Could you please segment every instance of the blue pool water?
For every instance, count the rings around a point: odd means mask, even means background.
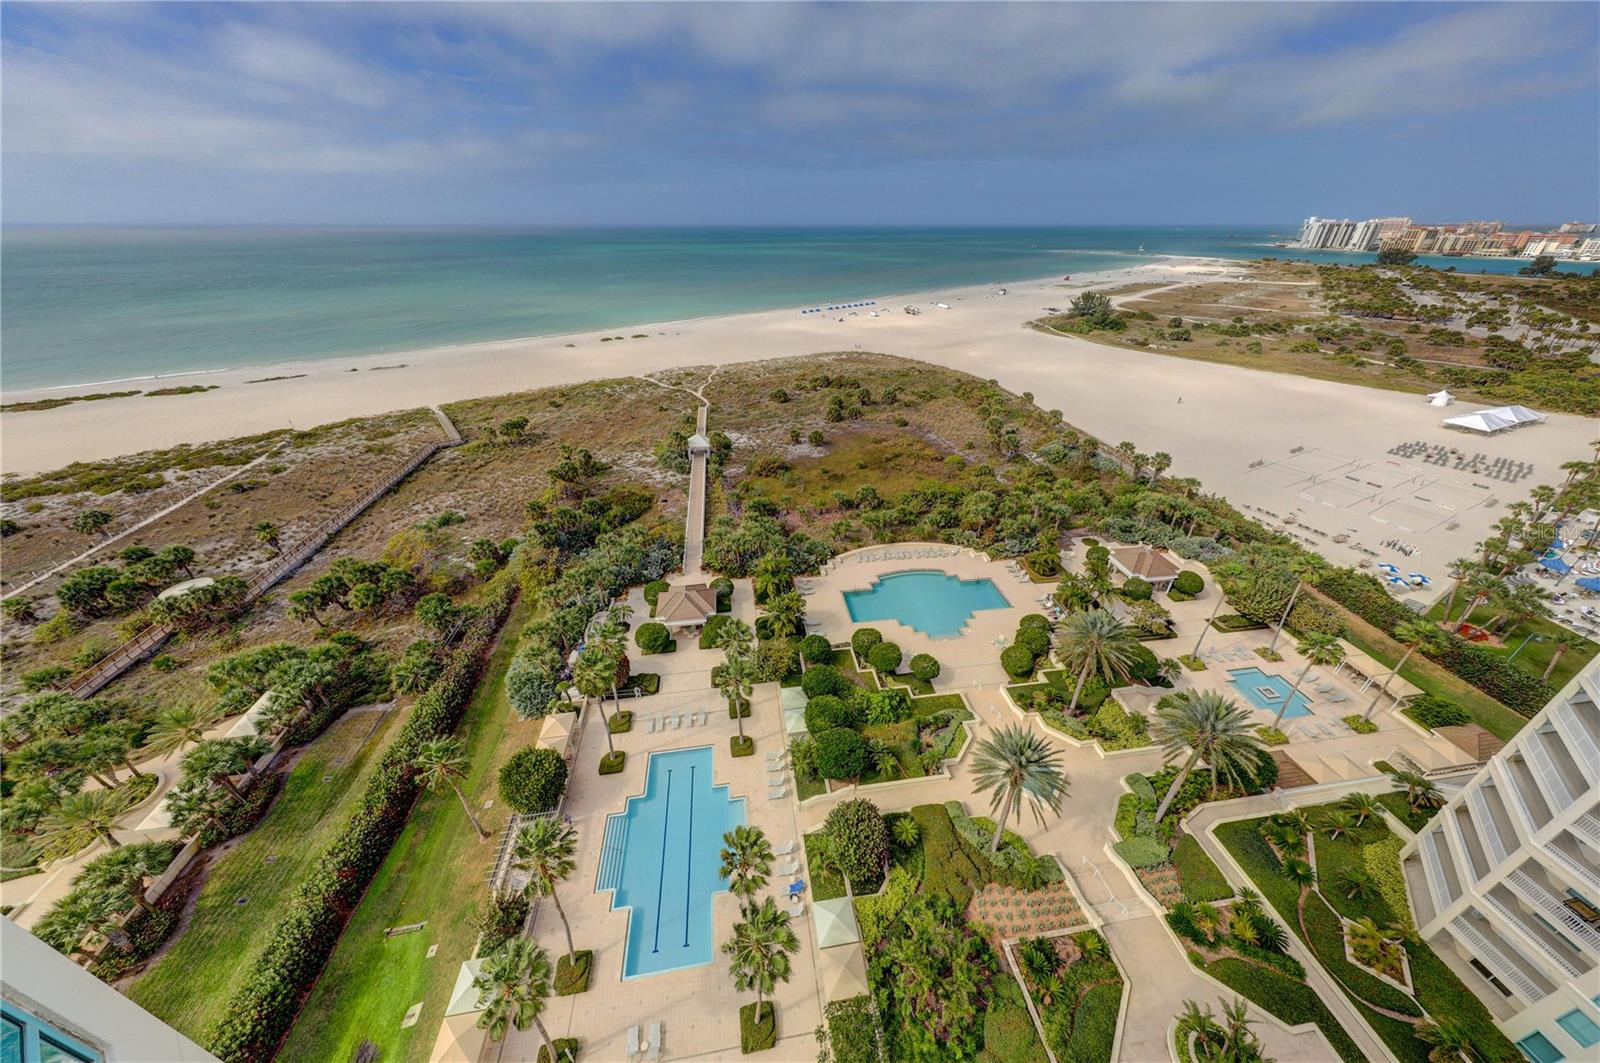
[[[1267,673],[1255,667],[1229,670],[1228,683],[1257,708],[1276,713],[1280,706],[1293,690],[1293,684],[1285,678]],[[1285,720],[1311,714],[1309,698],[1303,693],[1295,692],[1292,701],[1282,714]]]
[[[712,897],[727,887],[720,873],[721,836],[745,822],[745,800],[728,798],[728,787],[713,785],[713,758],[710,746],[650,754],[644,794],[627,799],[625,811],[608,816],[596,891],[613,890],[612,908],[631,908],[623,969],[624,979],[706,964],[713,958]]]
[[[1008,608],[1010,604],[990,579],[965,580],[934,570],[919,570],[889,574],[875,581],[869,589],[843,592],[851,620],[859,623],[886,620],[893,620],[931,637],[957,636],[975,611],[989,609]]]

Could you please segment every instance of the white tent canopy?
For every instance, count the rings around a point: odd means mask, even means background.
[[[813,902],[812,909],[814,913],[818,947],[822,949],[859,942],[860,936],[853,901],[847,897]]]
[[[849,947],[824,949],[819,952],[818,975],[828,1001],[847,999],[869,992],[863,952],[857,944]]]
[[[805,708],[808,700],[800,687],[787,687],[780,690],[780,703],[783,716],[785,733],[789,735],[806,733],[808,729],[805,722]]]
[[[1546,419],[1544,415],[1520,405],[1511,405],[1481,410],[1468,414],[1446,418],[1441,422],[1445,426],[1489,434],[1529,424],[1542,422]]]
[[[1438,407],[1445,407],[1454,403],[1455,399],[1446,389],[1427,395],[1427,397],[1431,406]]]

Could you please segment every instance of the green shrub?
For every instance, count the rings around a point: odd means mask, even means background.
[[[771,1000],[761,1003],[761,1016],[756,1015],[757,1004],[753,1002],[740,1007],[739,1012],[741,1052],[745,1054],[771,1049],[776,1046],[776,1017],[775,1008]]]
[[[557,963],[554,981],[556,996],[576,995],[585,992],[589,985],[592,967],[593,951],[585,949],[575,953],[575,960],[567,955],[562,955]]]
[[[549,1049],[541,1043],[538,1050],[537,1063],[572,1063],[578,1058],[580,1047],[579,1039],[568,1037],[559,1037],[551,1039],[557,1057],[555,1061],[551,1061]]]
[[[1288,743],[1289,739],[1286,733],[1280,729],[1266,725],[1257,728],[1257,734],[1264,743],[1269,746],[1280,746]]]
[[[1359,734],[1375,733],[1379,728],[1375,722],[1365,719],[1358,713],[1340,717],[1353,731]]]
[[[878,629],[871,627],[863,627],[856,630],[851,637],[851,647],[858,658],[865,660],[873,647],[883,642],[883,636]]]
[[[1119,589],[1119,596],[1129,601],[1150,601],[1154,592],[1151,584],[1140,577],[1134,576],[1127,579]]]
[[[655,580],[644,585],[643,595],[653,615],[660,595],[670,589],[670,584],[664,580]]]
[[[1470,714],[1454,702],[1433,694],[1425,693],[1413,697],[1407,705],[1406,714],[1423,726],[1432,729],[1447,726],[1458,726],[1470,722]]]
[[[805,709],[805,720],[808,731],[814,735],[836,728],[854,728],[862,722],[851,704],[834,695],[825,694],[809,699]]]
[[[845,678],[839,670],[831,665],[821,664],[808,667],[802,677],[801,686],[808,699],[824,695],[833,695],[841,697],[850,696],[856,689],[855,685]]]
[[[1051,621],[1042,614],[1032,613],[1023,615],[1018,624],[1019,629],[1029,629],[1040,630],[1048,634],[1052,629]]]
[[[880,641],[869,649],[867,656],[868,663],[876,670],[883,673],[892,674],[898,669],[903,656],[901,649],[896,643],[885,641]]]
[[[817,771],[825,779],[839,780],[859,778],[865,771],[868,758],[868,750],[864,739],[856,731],[843,727],[836,727],[815,735]]]
[[[624,750],[615,750],[602,755],[599,761],[597,774],[604,776],[618,774],[624,770],[626,754]]]
[[[729,737],[731,755],[736,758],[752,756],[754,752],[754,739],[747,735],[742,738],[736,734]]]
[[[644,654],[656,654],[666,651],[672,642],[670,632],[664,624],[657,622],[648,622],[639,626],[635,633],[635,643]]]
[[[1184,899],[1194,903],[1205,903],[1222,900],[1233,896],[1234,892],[1229,882],[1193,836],[1184,833],[1173,848],[1171,859],[1179,874]]]
[[[1187,595],[1192,598],[1199,595],[1204,589],[1204,580],[1198,573],[1191,570],[1183,570],[1177,575],[1172,585],[1173,589]]]
[[[858,798],[841,802],[831,810],[825,820],[823,828],[842,872],[854,882],[862,882],[879,874],[889,857],[890,845],[888,831],[882,815],[872,802]]]
[[[734,587],[731,579],[724,577],[718,577],[711,582],[710,589],[716,594],[717,609],[719,613],[728,613],[731,609]]]
[[[1026,648],[1035,659],[1041,658],[1049,652],[1051,641],[1049,632],[1035,627],[1019,627],[1014,638],[1015,645]]]
[[[633,720],[633,710],[621,710],[612,713],[608,722],[608,728],[611,734],[621,734],[631,731]]]
[[[934,896],[945,896],[959,910],[965,909],[975,889],[994,879],[992,865],[957,834],[949,813],[940,805],[918,805],[911,809],[911,815],[918,825],[924,856],[924,873],[921,892]]]
[[[818,634],[812,634],[804,637],[800,642],[799,649],[801,656],[808,665],[829,664],[833,658],[833,650],[829,641],[825,636]]]
[[[1132,838],[1122,840],[1113,845],[1114,850],[1129,866],[1137,868],[1152,868],[1168,862],[1169,852],[1166,845],[1153,837],[1136,836]]]
[[[1036,656],[1024,646],[1014,644],[1005,648],[1002,652],[1000,658],[1002,666],[1009,675],[1016,679],[1026,678],[1032,674]]]
[[[726,614],[718,613],[708,618],[703,627],[698,643],[700,649],[708,649],[715,648],[718,634],[732,618]]]
[[[824,1009],[828,1035],[828,1044],[833,1063],[881,1063],[882,1055],[879,1045],[881,1036],[870,995],[863,994],[858,996],[828,1003]]]
[[[912,675],[925,682],[930,682],[941,674],[942,667],[939,661],[930,654],[922,653],[913,656],[909,663],[909,669]]]
[[[528,747],[514,753],[502,767],[499,773],[499,792],[502,800],[515,811],[522,814],[531,814],[548,811],[554,808],[564,790],[568,770],[564,759],[555,750],[541,747]]]
[[[1343,1063],[1364,1063],[1366,1057],[1313,989],[1302,982],[1243,959],[1225,957],[1203,967],[1207,973],[1287,1024],[1316,1023]]]
[[[1051,579],[1060,575],[1062,568],[1058,552],[1052,549],[1041,549],[1028,554],[1025,559],[1028,567],[1034,574],[1042,579]]]

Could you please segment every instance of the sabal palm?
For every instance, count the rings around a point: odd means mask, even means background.
[[[765,608],[774,636],[781,636],[795,633],[803,627],[805,616],[805,598],[796,592],[788,592],[771,597],[766,603]]]
[[[1442,803],[1439,788],[1433,781],[1418,773],[1404,770],[1390,771],[1395,789],[1405,793],[1408,804],[1413,811],[1420,812],[1423,808],[1436,807]]]
[[[479,993],[480,1015],[476,1025],[487,1030],[490,1038],[495,1041],[503,1040],[510,1026],[523,1031],[531,1024],[537,1027],[553,1062],[556,1058],[554,1044],[539,1017],[553,990],[553,970],[548,954],[531,939],[518,936],[512,938],[485,960],[473,983],[473,989]]]
[[[1354,818],[1349,814],[1338,810],[1328,813],[1322,825],[1331,839],[1336,839],[1352,830],[1355,825]]]
[[[1139,644],[1133,631],[1106,610],[1094,609],[1073,614],[1062,624],[1058,645],[1058,655],[1066,666],[1077,671],[1077,678],[1069,710],[1075,710],[1084,685],[1091,676],[1099,676],[1114,686],[1114,680],[1126,677]]]
[[[1501,637],[1507,637],[1526,621],[1549,614],[1550,610],[1547,602],[1548,594],[1544,589],[1533,583],[1522,583],[1508,589],[1499,597],[1500,616],[1494,618],[1496,622],[1510,620],[1509,625],[1500,632]]]
[[[1366,793],[1351,793],[1343,800],[1342,807],[1354,816],[1357,825],[1364,824],[1368,818],[1379,814],[1382,804],[1374,795]]]
[[[760,906],[752,905],[744,907],[742,920],[735,924],[732,938],[723,945],[723,951],[731,960],[731,972],[736,988],[741,991],[755,991],[757,995],[756,1018],[762,1017],[764,998],[775,989],[778,983],[788,981],[791,974],[790,955],[799,950],[799,940],[791,928],[789,915],[778,908],[770,896]]]
[[[157,715],[144,745],[144,749],[157,756],[179,752],[186,746],[200,741],[208,730],[222,719],[222,713],[215,708],[203,710],[190,707],[179,707]]]
[[[575,871],[576,830],[552,816],[536,818],[532,823],[520,828],[513,842],[513,868],[531,875],[527,891],[533,897],[546,896],[551,898],[563,923],[571,959],[576,953],[570,924],[562,907],[556,887]]]
[[[1566,653],[1583,645],[1587,640],[1575,632],[1563,629],[1552,636],[1553,654],[1541,677],[1542,681],[1549,681],[1559,662]]]
[[[1460,1023],[1448,1018],[1442,1018],[1436,1021],[1424,1020],[1416,1024],[1413,1030],[1415,1037],[1429,1047],[1428,1060],[1432,1063],[1457,1063],[1472,1058],[1475,1043],[1471,1035]]]
[[[742,620],[734,619],[723,625],[714,638],[714,646],[723,650],[728,654],[748,655],[755,646],[755,634],[750,625]]]
[[[1374,710],[1396,676],[1419,648],[1437,648],[1444,643],[1445,636],[1439,628],[1427,621],[1403,621],[1394,628],[1393,636],[1407,647],[1402,656],[1386,677],[1382,685],[1365,711],[1363,718],[1370,720]]]
[[[729,881],[729,890],[743,900],[749,900],[766,885],[774,856],[771,844],[759,828],[743,825],[723,835],[720,874]]]
[[[63,797],[55,810],[41,821],[39,834],[53,852],[63,855],[75,853],[98,838],[114,848],[120,845],[113,833],[117,819],[128,810],[127,800],[115,791],[102,789],[69,794]]]
[[[1156,822],[1160,821],[1196,764],[1203,758],[1211,768],[1213,796],[1224,776],[1236,784],[1252,770],[1264,753],[1264,748],[1252,725],[1249,713],[1232,700],[1214,692],[1186,691],[1174,696],[1167,706],[1159,708],[1151,732],[1168,762],[1188,751],[1189,756],[1157,809]]]
[[[1342,643],[1334,635],[1313,632],[1296,644],[1296,650],[1307,662],[1298,675],[1289,696],[1280,703],[1272,725],[1275,729],[1280,725],[1285,711],[1296,695],[1312,667],[1332,667],[1344,660],[1345,653]]]
[[[179,786],[172,789],[164,800],[164,807],[173,826],[183,835],[192,836],[200,833],[207,824],[220,829],[224,827],[222,816],[231,800],[224,792],[213,787],[207,781],[195,784]]]
[[[726,699],[735,718],[741,746],[745,740],[742,721],[745,713],[745,707],[753,692],[753,665],[747,653],[738,649],[737,644],[731,644],[726,648],[724,664],[718,669],[715,684]]]
[[[182,770],[185,779],[207,779],[223,787],[231,797],[240,802],[245,801],[245,795],[233,781],[232,776],[251,772],[255,761],[267,753],[271,747],[265,740],[254,736],[230,738],[206,739],[195,746],[184,756]]]
[[[611,736],[610,724],[604,708],[604,694],[611,689],[615,679],[617,663],[599,646],[590,646],[580,653],[573,669],[573,683],[587,704],[589,698],[595,698],[599,704],[609,752],[614,753],[615,749]]]
[[[1313,554],[1300,554],[1288,561],[1286,567],[1289,573],[1295,577],[1296,583],[1275,626],[1274,634],[1269,643],[1268,651],[1275,649],[1278,639],[1282,636],[1285,625],[1294,605],[1305,585],[1318,583],[1329,568],[1322,558]]]
[[[975,792],[992,792],[990,807],[997,823],[990,851],[997,851],[1006,825],[1022,800],[1026,799],[1037,820],[1042,824],[1044,811],[1059,812],[1060,804],[1068,789],[1068,781],[1060,766],[1060,753],[1041,737],[1016,725],[1009,725],[978,744],[972,764]]]
[[[1346,867],[1341,870],[1338,877],[1340,891],[1347,899],[1367,901],[1375,899],[1378,895],[1377,881],[1372,874],[1364,869],[1355,867]]]
[[[410,765],[417,774],[417,780],[424,788],[437,792],[448,786],[455,793],[469,821],[481,840],[488,839],[489,833],[476,818],[459,785],[460,781],[466,777],[470,764],[459,740],[451,737],[436,737],[425,742],[419,747]]]
[[[151,912],[156,911],[146,898],[144,880],[160,876],[171,863],[171,850],[166,844],[143,842],[119,847],[92,862],[72,880],[74,887],[102,888],[122,891],[143,909]]]
[[[1442,615],[1445,619],[1449,618],[1453,604],[1464,583],[1481,568],[1479,562],[1471,558],[1459,558],[1451,562],[1449,571],[1453,584],[1445,603]]]

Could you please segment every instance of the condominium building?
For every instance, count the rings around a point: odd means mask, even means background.
[[[1457,791],[1401,853],[1406,882],[1420,933],[1482,999],[1504,1031],[1533,1063],[1600,1059],[1600,661],[1591,662],[1537,715]]]
[[[1377,247],[1379,219],[1358,222],[1347,219],[1326,219],[1313,216],[1303,222],[1297,242],[1298,246],[1317,249],[1350,250],[1368,250]]]
[[[214,1056],[10,920],[0,918],[0,1063],[217,1063]],[[195,993],[209,992],[211,987],[196,986]]]

